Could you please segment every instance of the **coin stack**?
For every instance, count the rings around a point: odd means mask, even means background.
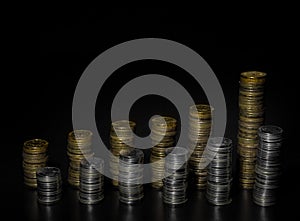
[[[208,171],[207,185],[206,196],[208,202],[214,205],[225,205],[231,203],[231,196],[232,174],[232,142],[230,139],[221,137],[215,137],[208,140],[208,150],[209,158],[212,159],[207,169]]]
[[[175,142],[177,120],[171,117],[162,116],[158,116],[151,119],[151,136],[153,148],[151,149],[150,162],[152,165],[152,187],[156,189],[161,189],[163,186],[162,178],[164,177],[164,164],[165,152],[166,148],[174,146]]]
[[[133,144],[134,138],[132,133],[135,129],[136,123],[132,121],[122,120],[118,121],[116,121],[112,123],[110,134],[110,138],[111,150],[112,154],[116,157],[111,158],[109,164],[110,173],[112,174],[112,182],[113,186],[118,186],[119,161],[120,151],[125,150],[129,150],[133,148],[134,142]]]
[[[243,189],[252,189],[254,184],[255,178],[254,172],[256,159],[256,153],[258,145],[258,138],[257,131],[259,127],[263,124],[264,118],[264,85],[266,77],[266,73],[254,71],[241,73],[240,79],[239,100],[239,120],[238,143],[238,151],[240,163],[240,183]]]
[[[142,150],[136,149],[130,150],[123,150],[120,152],[119,171],[119,179],[118,177],[119,185],[119,201],[128,204],[132,204],[142,199],[144,195],[143,190],[143,169],[144,155]]]
[[[101,158],[93,157],[88,159],[83,159],[80,164],[80,174],[79,201],[84,204],[95,204],[101,201],[104,197],[104,191],[103,187],[104,183],[104,176],[102,175],[104,166],[104,162]]]
[[[68,134],[68,140],[67,153],[69,157],[70,163],[69,161],[68,181],[70,185],[77,188],[79,187],[80,179],[79,180],[80,174],[80,163],[83,158],[93,156],[92,147],[91,149],[92,139],[92,132],[88,130],[74,130]]]
[[[194,105],[190,107],[189,114],[189,131],[190,149],[194,149],[189,160],[189,166],[192,176],[195,185],[197,189],[202,190],[206,189],[207,179],[207,171],[205,167],[205,159],[203,155],[204,150],[207,144],[207,141],[209,137],[211,132],[212,122],[212,115],[213,109],[211,106],[204,104],[197,104],[199,105]]]
[[[32,188],[36,188],[37,186],[36,172],[38,168],[44,167],[46,166],[47,158],[47,154],[48,142],[44,140],[40,139],[35,139],[27,141],[26,141],[23,146],[23,163],[24,181],[25,185]]]
[[[280,157],[282,142],[282,136],[283,130],[279,127],[270,125],[268,126],[261,126],[258,131],[259,139],[259,145],[258,149],[256,166],[255,171],[256,176],[253,193],[253,199],[255,203],[261,206],[270,206],[275,204],[276,202],[277,193],[279,186],[281,171],[281,161]]]
[[[55,167],[44,167],[38,169],[36,175],[37,173],[37,184],[38,202],[44,204],[52,204],[60,200],[61,199],[62,185],[61,174],[60,169],[59,169]]]
[[[182,204],[187,201],[186,193],[187,189],[187,182],[188,170],[187,166],[188,154],[188,150],[184,148],[180,147],[173,147],[175,148],[170,148],[166,151],[167,156],[165,159],[165,177],[163,180],[163,202],[169,205],[174,206]]]

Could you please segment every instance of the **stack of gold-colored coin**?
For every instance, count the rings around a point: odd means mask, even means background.
[[[110,134],[110,138],[111,150],[112,153],[115,157],[111,159],[109,163],[110,167],[110,172],[112,175],[112,183],[114,186],[118,186],[119,165],[119,161],[120,151],[125,150],[129,150],[133,148],[133,142],[134,138],[132,134],[132,133],[135,129],[136,123],[131,121],[125,120],[119,120],[121,121],[116,121],[112,123]]]
[[[75,187],[79,187],[80,179],[80,163],[83,158],[93,156],[92,147],[91,149],[92,139],[92,132],[88,130],[74,130],[68,134],[68,140],[67,153],[69,157],[70,163],[69,161],[68,180],[69,184]]]
[[[263,99],[264,95],[264,85],[266,78],[266,73],[254,71],[241,73],[240,79],[239,100],[239,121],[238,142],[238,146],[237,148],[239,156],[240,166],[240,183],[243,189],[252,189],[255,181],[255,172],[256,155],[258,144],[258,128],[263,124],[264,118],[264,103]]]
[[[194,148],[194,149],[189,160],[189,165],[193,181],[197,189],[202,190],[206,189],[207,177],[207,171],[204,165],[205,159],[202,155],[207,144],[208,139],[210,135],[212,123],[212,113],[213,109],[211,106],[204,104],[197,104],[199,105],[194,105],[190,107],[189,114],[189,131],[190,149]]]
[[[163,187],[163,183],[162,178],[164,177],[164,173],[165,163],[164,159],[166,155],[166,148],[174,146],[175,142],[176,130],[176,126],[177,122],[175,118],[163,116],[165,117],[158,116],[151,119],[151,136],[153,148],[151,149],[150,162],[152,165],[152,187],[157,189],[161,189]],[[159,162],[155,162],[159,160]]]
[[[38,168],[45,167],[47,162],[47,154],[48,142],[44,140],[40,139],[34,139],[25,142],[23,148],[23,161],[24,181],[25,185],[30,186],[28,187],[36,188],[37,186],[36,172]]]

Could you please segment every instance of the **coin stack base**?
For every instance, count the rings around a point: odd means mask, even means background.
[[[40,139],[34,139],[25,142],[23,148],[23,164],[24,180],[24,184],[29,187],[32,188],[36,188],[37,186],[36,172],[38,168],[41,168],[46,166],[47,160],[47,152],[48,142],[44,140]]]

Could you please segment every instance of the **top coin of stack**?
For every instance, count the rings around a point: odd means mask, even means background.
[[[112,183],[114,186],[118,186],[119,165],[119,161],[120,151],[125,150],[129,150],[133,148],[133,142],[134,138],[132,133],[135,129],[136,123],[132,121],[124,120],[119,120],[121,121],[116,121],[112,123],[110,134],[110,138],[111,150],[112,153],[115,157],[111,159],[109,163],[110,167],[110,171],[111,173],[113,178]]]
[[[256,153],[258,145],[258,138],[257,131],[259,127],[263,124],[264,106],[263,96],[264,94],[264,85],[266,77],[266,73],[254,71],[241,73],[240,79],[239,100],[239,111],[240,109],[239,118],[238,147],[238,151],[240,158],[240,181],[242,188],[249,189],[253,188],[255,177],[254,172],[256,157]]]
[[[207,171],[204,167],[205,159],[203,155],[202,155],[207,144],[207,142],[211,132],[212,122],[212,116],[213,108],[206,104],[197,104],[199,105],[194,105],[190,107],[189,114],[190,114],[189,119],[189,131],[190,149],[194,149],[189,160],[189,166],[197,189],[202,190],[206,188],[207,178]]]
[[[68,140],[67,153],[69,157],[70,161],[69,166],[68,180],[69,184],[75,187],[79,187],[80,179],[79,181],[80,171],[80,163],[83,158],[93,156],[92,147],[91,149],[92,141],[92,132],[88,130],[74,130],[68,134]]]
[[[166,155],[166,148],[174,146],[176,133],[176,126],[177,122],[175,118],[163,116],[159,116],[151,118],[151,136],[153,148],[151,149],[150,162],[152,165],[152,187],[160,190],[163,186],[162,178],[164,177],[164,168],[165,164],[164,159]]]
[[[25,185],[30,186],[28,187],[36,188],[37,186],[36,172],[38,168],[44,167],[46,166],[47,158],[47,152],[48,142],[44,140],[40,139],[34,139],[25,142],[23,148],[23,161],[24,181]]]

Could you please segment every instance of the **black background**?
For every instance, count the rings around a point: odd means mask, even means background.
[[[231,21],[218,20],[215,24],[206,25],[211,17],[200,18],[201,10],[174,10],[163,8],[137,8],[133,9],[123,8],[91,8],[84,11],[72,11],[67,16],[63,10],[43,21],[36,36],[37,50],[29,63],[30,69],[12,76],[9,93],[8,114],[3,117],[9,131],[4,142],[4,147],[8,152],[1,163],[5,180],[2,197],[6,199],[5,210],[26,220],[113,220],[117,219],[126,220],[184,220],[280,220],[284,217],[295,219],[298,215],[295,200],[299,200],[299,190],[295,177],[299,169],[298,160],[300,153],[296,140],[297,116],[296,106],[298,99],[296,74],[298,69],[292,68],[298,57],[291,55],[296,51],[295,28],[287,28],[281,18],[262,16],[258,11],[259,19],[250,19],[252,22],[242,21],[232,28]],[[285,140],[283,149],[284,167],[283,181],[278,205],[268,208],[263,208],[251,203],[251,192],[241,190],[235,185],[232,205],[221,207],[212,206],[207,203],[203,194],[190,188],[188,203],[180,208],[168,208],[162,204],[161,193],[146,186],[144,199],[141,204],[134,206],[121,205],[118,201],[118,193],[107,184],[104,201],[94,206],[81,205],[77,200],[76,191],[66,184],[68,161],[66,153],[66,143],[67,133],[72,130],[72,100],[76,85],[83,71],[93,59],[106,49],[125,41],[144,37],[166,38],[183,44],[193,49],[205,59],[217,76],[223,89],[227,106],[227,123],[226,136],[236,141],[238,118],[238,88],[239,74],[244,71],[255,70],[268,72],[266,91],[266,112],[265,123],[281,126],[285,132]],[[22,169],[22,145],[24,141],[33,138],[43,138],[49,141],[49,164],[60,167],[65,181],[63,199],[56,205],[47,207],[36,204],[36,193],[23,186]],[[175,66],[157,61],[142,61],[127,65],[119,69],[105,84],[97,100],[96,119],[101,136],[107,144],[110,124],[110,106],[113,98],[120,87],[133,78],[142,74],[160,73],[171,76],[185,87],[197,103],[205,102],[206,98],[201,88],[190,79],[187,73]],[[150,132],[146,123],[153,114],[161,114],[179,117],[175,107],[165,99],[155,96],[149,96],[139,99],[131,109],[130,118],[137,122],[137,134],[143,136]],[[232,20],[242,19],[238,16]],[[233,177],[237,180],[236,171]]]

